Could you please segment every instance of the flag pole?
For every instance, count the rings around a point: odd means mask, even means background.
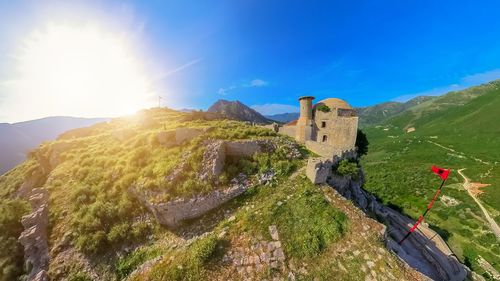
[[[423,214],[421,215],[417,221],[408,232],[398,243],[400,246],[411,234],[412,233],[417,229],[419,224],[424,220],[424,218],[428,212],[429,212],[438,196],[447,179],[447,176],[442,182],[439,188],[437,189],[435,194],[433,198],[429,204],[428,204],[427,208]]]

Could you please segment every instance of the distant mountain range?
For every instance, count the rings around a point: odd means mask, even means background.
[[[299,113],[297,112],[295,113],[286,113],[271,115],[266,115],[265,117],[271,120],[276,121],[282,123],[287,123],[291,121],[295,120],[299,118]]]
[[[26,153],[40,144],[45,141],[54,140],[60,134],[68,130],[92,125],[96,123],[109,120],[105,118],[87,118],[65,117],[49,117],[40,119],[10,124],[8,123],[0,123],[0,175],[14,167],[18,164],[25,160]]]
[[[224,114],[227,118],[236,120],[253,122],[256,123],[265,124],[272,123],[272,121],[268,119],[258,112],[251,108],[238,101],[229,101],[221,99],[214,103],[208,110],[208,112],[214,112]]]

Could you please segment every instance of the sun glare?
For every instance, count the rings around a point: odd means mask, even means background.
[[[26,40],[20,52],[16,57],[16,77],[8,86],[13,94],[11,104],[22,104],[25,109],[29,110],[31,115],[114,116],[132,113],[139,109],[152,106],[154,97],[151,82],[148,78],[144,65],[132,52],[124,36],[107,33],[96,26],[76,26],[51,24],[42,30],[32,33]]]

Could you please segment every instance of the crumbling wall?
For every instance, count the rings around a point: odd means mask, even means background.
[[[160,224],[171,227],[175,227],[183,221],[196,218],[214,209],[245,192],[251,185],[250,181],[245,178],[247,177],[242,177],[237,181],[232,183],[230,187],[226,189],[213,191],[203,196],[197,196],[190,198],[183,198],[170,201],[163,203],[151,203],[144,196],[140,199],[148,210],[153,213],[153,214]]]
[[[206,143],[206,149],[204,153],[203,160],[203,164],[200,171],[199,176],[200,180],[206,181],[218,176],[222,173],[224,167],[226,156],[226,149],[224,141],[220,140],[212,141]]]
[[[47,270],[49,263],[49,256],[47,239],[48,217],[48,192],[44,189],[40,188],[36,188],[31,191],[31,195],[29,199],[33,210],[29,215],[23,216],[21,222],[25,230],[20,234],[19,241],[24,247],[25,264],[27,264],[28,271],[28,280],[43,281],[48,280],[46,269]]]
[[[386,240],[386,246],[399,256],[403,260],[412,267],[434,280],[463,280],[468,276],[469,269],[459,262],[444,240],[424,223],[420,225],[416,231],[401,246],[397,243],[407,232],[413,224],[413,220],[386,206],[377,201],[375,197],[363,189],[362,186],[364,179],[362,171],[360,171],[359,180],[354,180],[349,177],[344,177],[333,174],[328,178],[328,183],[336,189],[343,196],[351,200],[364,211],[371,215],[375,216],[387,226],[385,234]]]
[[[148,195],[139,193],[133,186],[130,190],[149,211],[152,212],[160,224],[175,227],[182,221],[192,219],[198,217],[243,193],[247,189],[252,185],[243,173],[237,178],[232,180],[230,187],[214,191],[202,196],[197,196],[190,198],[182,198],[160,203],[151,203]],[[267,139],[262,140],[244,140],[238,141],[208,140],[204,143],[206,148],[203,157],[203,165],[197,177],[203,181],[214,179],[222,173],[227,156],[236,157],[249,157],[256,153],[265,152],[271,152],[276,148],[273,140]],[[166,176],[166,180],[173,181],[178,180],[180,176],[187,159],[188,155],[184,155],[179,165],[171,174]],[[295,157],[297,153],[293,153],[290,157]]]

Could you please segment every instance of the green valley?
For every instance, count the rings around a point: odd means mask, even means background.
[[[430,172],[431,164],[453,169],[441,195],[441,201],[436,202],[426,221],[446,239],[457,256],[476,271],[487,277],[492,278],[478,263],[479,256],[488,261],[496,270],[500,270],[500,239],[496,237],[480,208],[464,188],[464,179],[456,172],[460,169],[473,182],[486,184],[480,187],[478,197],[496,223],[500,223],[500,134],[500,81],[495,81],[487,84],[435,98],[405,110],[394,117],[388,118],[378,125],[365,128],[370,144],[370,151],[362,161],[367,180],[365,188],[386,203],[416,219],[424,211],[441,180]]]

